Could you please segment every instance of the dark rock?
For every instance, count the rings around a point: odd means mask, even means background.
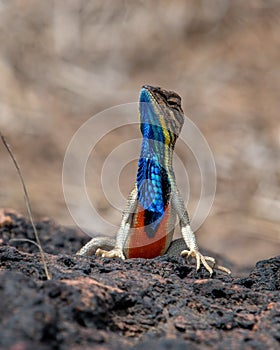
[[[180,257],[160,257],[151,260],[135,259],[124,261],[78,256],[73,253],[83,245],[86,240],[79,231],[60,227],[47,220],[37,223],[43,247],[47,251],[46,260],[53,279],[47,281],[41,259],[36,247],[25,242],[8,244],[11,238],[19,237],[32,239],[32,231],[29,221],[13,212],[0,229],[0,233],[3,243],[0,247],[1,270],[0,275],[0,349],[7,349],[92,349],[162,349],[171,350],[212,348],[213,349],[275,349],[279,347],[280,335],[280,319],[279,278],[280,256],[259,262],[247,277],[229,277],[217,271],[211,280],[204,269],[195,274],[195,268]]]

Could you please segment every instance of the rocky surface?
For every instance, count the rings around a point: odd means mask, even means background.
[[[36,247],[25,242],[8,242],[13,238],[34,238],[29,221],[11,210],[1,210],[0,231],[2,242],[0,249],[1,270],[0,275],[0,304],[1,316],[0,343],[1,349],[12,350],[39,349],[105,349],[202,349],[278,349],[280,340],[280,302],[279,298],[280,280],[280,257],[258,262],[255,268],[245,276],[227,276],[217,271],[210,280],[204,268],[196,274],[192,263],[187,263],[180,257],[160,257],[151,260],[133,259],[125,261],[76,256],[74,252],[88,239],[81,232],[61,227],[48,220],[44,220],[37,223],[52,279],[46,280],[40,256]]]

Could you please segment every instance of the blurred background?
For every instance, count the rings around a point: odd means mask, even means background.
[[[223,0],[126,1],[116,0],[95,1],[71,0],[66,1],[2,0],[0,6],[0,129],[8,140],[21,167],[29,193],[34,214],[37,219],[48,217],[63,225],[75,226],[64,202],[61,177],[64,154],[75,131],[93,115],[112,106],[137,101],[140,87],[144,84],[160,86],[181,94],[184,112],[199,128],[207,140],[214,155],[217,169],[217,187],[215,200],[209,216],[198,232],[198,240],[201,246],[223,254],[242,266],[253,265],[259,260],[279,254],[280,242],[280,114],[280,2],[276,0],[229,1]],[[100,182],[102,165],[113,148],[133,137],[141,137],[138,127],[116,129],[95,150],[94,162],[90,162],[89,190],[91,199],[102,215],[117,225],[120,220],[120,211],[115,209],[105,197]],[[18,176],[4,147],[0,144],[0,206],[12,208],[27,213]],[[135,178],[137,160],[127,163],[118,177],[112,168],[110,192],[114,193],[119,185],[124,198],[128,195]],[[176,151],[184,163],[195,189],[197,164],[179,141]],[[199,196],[199,190],[194,189],[189,196],[190,216]],[[137,114],[131,118],[137,122]],[[181,181],[180,171],[176,178]]]

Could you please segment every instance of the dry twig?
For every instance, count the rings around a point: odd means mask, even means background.
[[[4,145],[6,148],[15,166],[21,181],[24,193],[24,196],[27,209],[30,221],[33,228],[36,241],[36,242],[29,240],[27,241],[31,242],[36,245],[39,249],[41,256],[43,264],[47,279],[50,280],[51,276],[48,270],[46,262],[44,253],[39,237],[38,232],[35,226],[32,215],[29,197],[28,194],[23,177],[18,164],[14,156],[10,147],[2,133],[0,131],[0,136]]]

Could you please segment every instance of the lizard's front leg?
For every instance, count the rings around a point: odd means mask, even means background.
[[[111,250],[107,251],[107,250],[101,248],[97,249],[95,254],[98,256],[110,258],[118,258],[125,259],[124,248],[130,231],[132,215],[136,208],[137,202],[137,189],[136,185],[135,185],[128,198],[126,206],[123,213],[121,222],[120,227],[117,234],[115,246]]]
[[[187,212],[182,198],[175,184],[172,199],[172,204],[178,215],[179,216],[181,232],[184,240],[186,244],[189,249],[185,249],[181,251],[181,256],[186,257],[191,257],[195,258],[196,262],[196,270],[199,270],[201,263],[207,270],[211,276],[214,268],[222,271],[229,274],[232,272],[225,267],[216,264],[215,259],[212,257],[202,255],[199,251],[198,245],[197,244],[195,235],[190,226],[189,216]]]

